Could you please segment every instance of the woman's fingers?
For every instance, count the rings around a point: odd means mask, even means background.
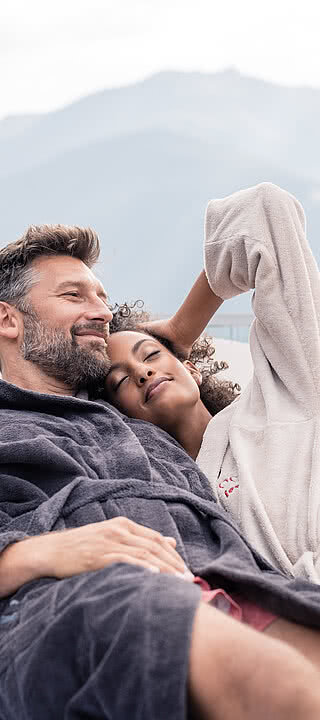
[[[171,350],[185,359],[189,357],[192,345],[185,340],[184,334],[181,330],[181,323],[175,324],[173,318],[162,320],[147,321],[140,324],[141,330],[144,330],[161,339],[169,341]]]

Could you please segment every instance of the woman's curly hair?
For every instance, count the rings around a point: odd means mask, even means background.
[[[202,377],[202,383],[200,387],[200,396],[203,403],[209,412],[213,416],[230,404],[240,394],[240,385],[229,380],[219,380],[215,375],[220,371],[228,368],[228,364],[224,361],[219,362],[213,358],[215,349],[211,338],[202,336],[193,345],[189,360],[200,370]],[[150,334],[169,350],[181,361],[186,360],[176,352],[169,341],[141,327],[141,323],[147,322],[152,319],[150,315],[144,308],[144,304],[140,299],[131,304],[125,303],[121,305],[116,304],[112,309],[113,318],[110,324],[110,334],[123,331],[135,331]]]

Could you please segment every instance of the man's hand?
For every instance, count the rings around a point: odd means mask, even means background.
[[[152,570],[174,574],[183,574],[189,571],[175,549],[175,540],[166,538],[159,533],[134,522],[124,517],[118,517],[113,519],[91,524],[74,529],[47,535],[48,571],[57,578],[67,577],[72,575],[99,569],[116,562],[124,562],[142,566]]]
[[[9,546],[0,554],[0,598],[10,594],[30,580],[48,576],[62,578],[100,569],[113,563],[123,562],[141,566],[155,572],[163,572],[181,576],[192,581],[192,575],[175,549],[175,538],[168,538],[155,531],[134,522],[124,517],[118,517],[113,519],[91,524],[78,528],[32,537]]]

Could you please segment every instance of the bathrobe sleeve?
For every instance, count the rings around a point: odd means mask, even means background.
[[[253,400],[260,412],[265,412],[269,420],[276,420],[280,405],[285,396],[285,412],[295,414],[297,407],[308,418],[318,413],[320,400],[320,339],[319,328],[320,294],[319,270],[306,239],[304,214],[301,205],[292,195],[270,183],[264,183],[220,200],[212,200],[207,208],[205,234],[205,269],[211,289],[223,299],[230,298],[250,289],[254,289],[252,304],[255,317],[250,336],[250,344],[254,367]]]

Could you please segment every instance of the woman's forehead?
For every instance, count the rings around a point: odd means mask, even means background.
[[[110,334],[110,339],[125,339],[134,343],[138,341],[143,339],[148,340],[153,340],[155,339],[151,336],[149,334],[133,330],[121,330]]]
[[[108,343],[110,347],[125,347],[129,349],[148,341],[158,343],[158,341],[147,333],[143,333],[138,331],[125,330],[110,334]]]

